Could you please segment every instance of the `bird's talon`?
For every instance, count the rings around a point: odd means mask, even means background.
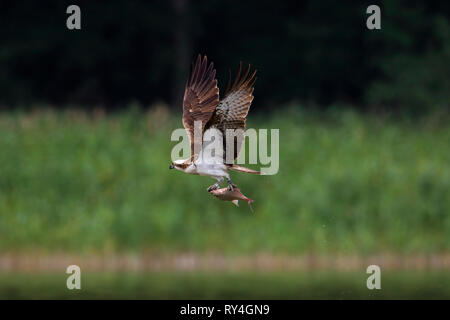
[[[234,191],[234,188],[238,186],[234,185],[230,179],[227,179],[228,187],[228,191]]]
[[[214,190],[216,190],[220,187],[219,186],[218,184],[216,184],[209,186],[207,189],[208,192],[210,192]]]

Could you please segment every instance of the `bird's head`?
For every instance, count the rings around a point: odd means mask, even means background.
[[[169,168],[170,169],[176,169],[181,171],[185,171],[185,169],[190,165],[184,160],[176,160],[172,162]]]

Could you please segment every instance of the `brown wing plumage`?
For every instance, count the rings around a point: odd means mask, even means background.
[[[183,125],[187,131],[190,139],[191,149],[191,160],[197,157],[198,153],[201,149],[204,129],[213,114],[215,109],[219,102],[219,91],[215,77],[216,73],[212,62],[208,65],[206,55],[202,60],[200,55],[198,55],[196,62],[192,69],[191,74],[186,85],[183,103],[183,115],[182,119]],[[201,121],[201,127],[199,127],[201,134],[194,138],[194,125],[196,121]]]
[[[230,75],[224,97],[220,102],[205,129],[214,128],[219,129],[222,133],[224,138],[223,140],[225,153],[224,158],[226,161],[226,129],[242,130],[234,139],[234,146],[233,161],[237,158],[244,138],[243,133],[245,129],[247,115],[253,98],[253,94],[256,70],[250,74],[250,64],[244,73],[242,73],[242,63],[240,63],[234,82],[231,85],[231,77]]]

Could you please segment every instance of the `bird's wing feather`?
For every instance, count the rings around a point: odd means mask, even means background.
[[[231,85],[231,75],[229,78],[227,88],[224,97],[220,102],[205,129],[212,128],[218,128],[222,133],[224,138],[223,139],[224,149],[226,152],[226,129],[242,130],[235,131],[236,135],[233,142],[234,147],[233,160],[237,158],[242,145],[242,142],[244,137],[243,132],[245,129],[247,115],[253,98],[253,94],[256,70],[250,74],[250,64],[243,74],[242,72],[242,63],[240,63],[234,82]],[[226,155],[224,153],[224,159],[226,159]]]
[[[216,73],[212,62],[208,65],[206,55],[202,60],[199,54],[195,64],[192,68],[191,74],[186,85],[183,102],[183,112],[182,121],[190,139],[191,151],[191,160],[197,157],[201,149],[203,134],[206,125],[210,119],[219,103],[219,91],[215,77]],[[194,126],[197,121],[201,122],[199,137],[194,137]],[[195,150],[197,150],[195,155]]]

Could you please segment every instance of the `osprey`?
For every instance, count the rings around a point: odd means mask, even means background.
[[[223,98],[219,101],[219,91],[215,77],[216,73],[212,61],[208,66],[207,57],[198,55],[196,62],[192,69],[186,85],[183,102],[183,110],[182,123],[189,136],[191,155],[189,159],[177,160],[171,163],[170,169],[176,169],[191,174],[210,176],[218,181],[208,188],[208,192],[218,189],[222,181],[227,180],[229,190],[232,191],[234,186],[227,171],[231,170],[255,174],[260,174],[260,172],[234,164],[242,145],[247,115],[253,98],[253,94],[256,70],[250,73],[250,64],[242,74],[242,62],[240,64],[234,81],[231,85],[231,74]],[[203,140],[209,130],[215,130],[222,136],[222,153],[212,158],[209,154],[208,146],[212,146],[210,141]],[[229,129],[233,131],[233,143],[229,144],[234,150],[227,150],[227,144],[223,137],[228,137]],[[226,155],[231,152],[233,152],[227,159]],[[229,157],[232,161],[226,162]]]

